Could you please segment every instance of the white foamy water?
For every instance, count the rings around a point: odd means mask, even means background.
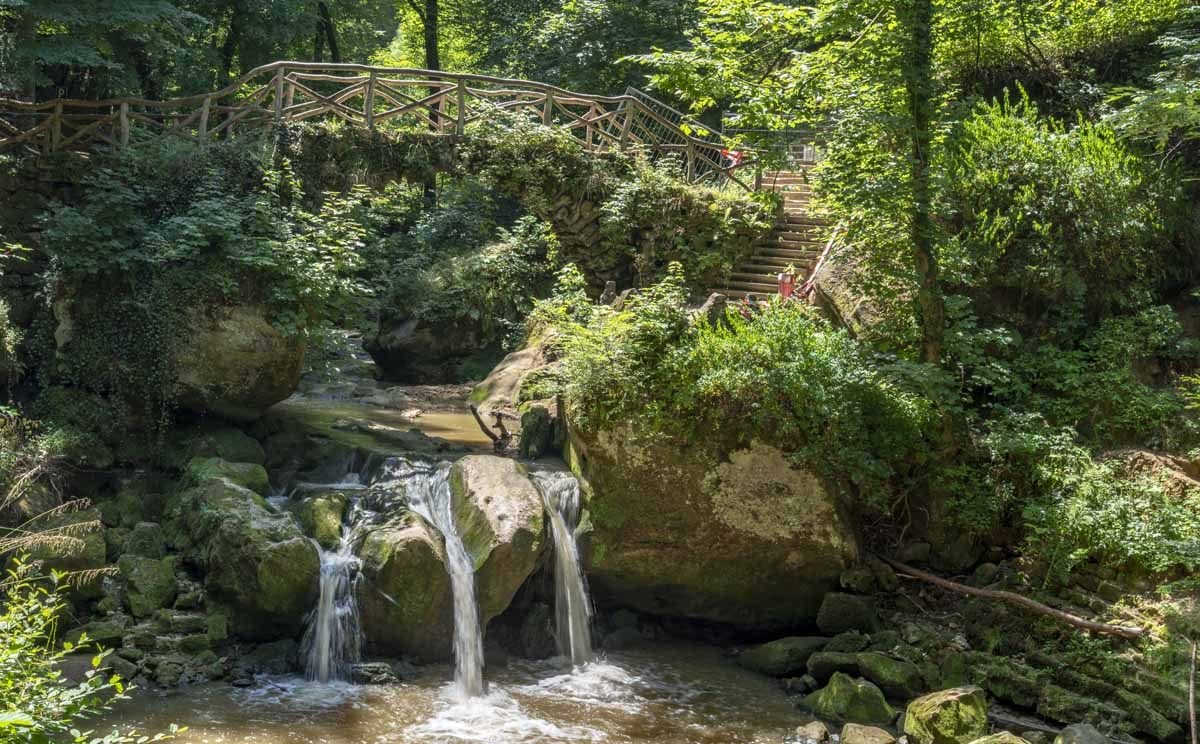
[[[532,478],[542,497],[551,528],[555,557],[556,629],[555,638],[559,654],[578,666],[593,660],[591,632],[592,609],[580,560],[575,532],[580,518],[581,496],[578,482],[572,474],[560,471],[535,471]]]
[[[191,727],[180,741],[222,744],[570,744],[588,742],[655,744],[788,744],[795,727],[805,720],[773,681],[739,668],[713,648],[691,644],[663,644],[645,649],[620,653],[578,667],[568,674],[552,663],[512,661],[506,668],[490,671],[491,685],[486,695],[464,700],[447,680],[451,672],[445,664],[419,668],[418,677],[399,684],[372,686],[309,682],[297,677],[263,680],[256,688],[240,689],[213,683],[160,699],[143,691],[122,706],[110,722],[158,731],[173,723]]]
[[[406,501],[415,513],[420,515],[443,535],[446,557],[446,567],[450,578],[454,607],[453,649],[455,662],[455,689],[460,700],[484,694],[483,669],[484,665],[483,636],[475,590],[474,563],[462,540],[453,516],[449,480],[450,464],[444,462],[431,467],[398,460],[391,466],[397,469],[404,483]]]

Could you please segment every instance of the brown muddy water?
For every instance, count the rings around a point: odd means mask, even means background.
[[[616,653],[572,670],[550,662],[511,661],[506,669],[486,670],[489,685],[486,695],[464,701],[457,699],[450,684],[451,670],[446,665],[422,667],[417,678],[401,684],[370,686],[308,682],[298,677],[260,679],[255,687],[237,689],[222,682],[189,688],[161,697],[151,692],[135,693],[135,699],[121,702],[108,724],[152,731],[165,730],[172,722],[190,729],[179,738],[182,743],[243,744],[413,744],[418,743],[541,744],[588,742],[664,744],[787,744],[794,741],[792,732],[804,720],[773,681],[740,669],[713,647],[665,642],[641,649]]]

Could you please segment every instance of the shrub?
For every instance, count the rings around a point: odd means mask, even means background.
[[[57,636],[59,619],[67,608],[59,592],[57,575],[41,581],[29,565],[17,559],[6,580],[0,582],[0,741],[11,742],[65,741],[96,744],[162,741],[182,730],[173,726],[169,733],[142,737],[133,732],[113,732],[98,736],[78,728],[109,709],[113,701],[127,697],[127,687],[118,675],[108,673],[102,665],[109,651],[101,651],[91,658],[91,667],[80,682],[68,681],[60,666],[69,654],[84,652],[92,647],[85,634],[75,643],[59,643]]]
[[[941,253],[947,281],[961,285],[976,299],[980,316],[1001,318],[1024,328],[1067,324],[1066,334],[1078,331],[1080,321],[1145,306],[1175,267],[1189,267],[1184,250],[1173,248],[1182,202],[1178,183],[1155,165],[1127,149],[1108,128],[1083,121],[1073,128],[1039,116],[1036,108],[1025,99],[982,104],[959,126],[946,154],[941,210],[945,216],[948,236]]]
[[[573,320],[559,312],[560,350],[565,368],[565,394],[575,420],[582,426],[605,428],[624,422],[688,442],[707,435],[727,445],[744,445],[755,439],[769,442],[851,489],[862,505],[887,510],[889,488],[901,492],[911,484],[904,479],[914,465],[928,458],[927,430],[938,417],[936,372],[875,355],[840,330],[833,329],[806,307],[792,303],[773,304],[748,318],[732,310],[716,325],[690,318],[680,271],[676,267],[665,280],[632,297],[620,311],[601,306]]]

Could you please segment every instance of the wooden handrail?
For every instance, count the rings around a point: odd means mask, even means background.
[[[57,99],[38,103],[0,98],[0,151],[20,145],[37,152],[133,147],[166,135],[206,145],[217,136],[231,137],[235,125],[264,127],[321,116],[333,116],[374,131],[385,121],[402,120],[440,134],[464,134],[467,124],[490,110],[526,111],[545,125],[563,124],[591,151],[634,148],[652,153],[679,155],[687,180],[724,176],[744,187],[732,174],[734,168],[726,168],[722,142],[694,137],[635,95],[604,96],[579,93],[542,82],[476,74],[357,64],[278,61],[251,70],[214,92],[163,100],[134,97],[98,100]]]

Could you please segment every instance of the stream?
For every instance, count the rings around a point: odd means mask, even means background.
[[[163,730],[172,723],[190,727],[179,741],[239,744],[356,744],[364,742],[412,743],[473,742],[495,744],[548,744],[560,742],[634,742],[650,744],[784,744],[790,741],[799,716],[775,682],[737,667],[714,647],[680,642],[663,642],[638,649],[613,653],[570,671],[554,661],[534,662],[513,659],[504,667],[489,670],[489,690],[484,696],[463,701],[452,682],[449,665],[418,667],[416,677],[399,684],[357,686],[342,682],[318,683],[297,676],[265,679],[249,689],[214,683],[162,695],[143,691],[134,699],[120,703],[108,723],[150,731]]]

